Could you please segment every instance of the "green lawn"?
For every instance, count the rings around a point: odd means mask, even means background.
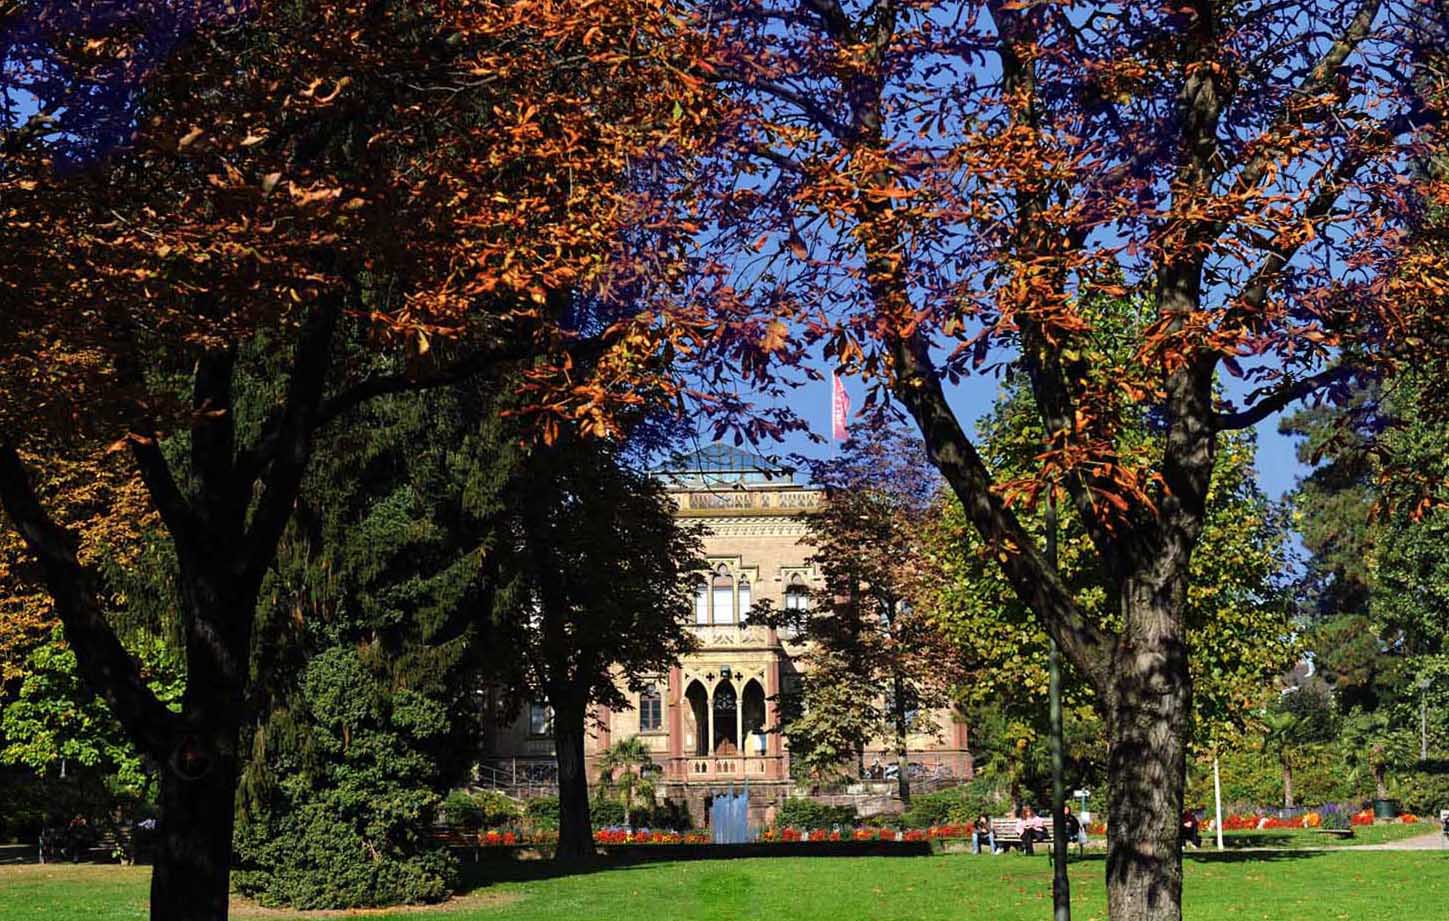
[[[368,918],[453,921],[726,921],[755,918],[801,921],[959,921],[963,918],[1042,921],[1050,916],[1049,863],[1041,857],[952,855],[903,858],[796,858],[637,864],[556,875],[547,864],[494,864],[490,869],[498,875],[457,903],[423,912],[368,913]],[[1346,850],[1192,855],[1187,861],[1186,916],[1190,921],[1318,921],[1394,921],[1445,917],[1449,899],[1449,851],[1370,852]],[[143,918],[148,874],[143,867],[0,867],[0,918],[15,921],[132,921]],[[1101,857],[1079,861],[1072,866],[1074,918],[1080,921],[1105,918]],[[242,909],[235,917],[259,916],[281,921],[290,915]]]

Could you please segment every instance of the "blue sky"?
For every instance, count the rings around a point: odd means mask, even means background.
[[[1271,499],[1279,500],[1308,469],[1296,460],[1294,440],[1281,435],[1276,431],[1281,414],[1271,417],[1258,425],[1258,452],[1257,465],[1260,486]],[[990,409],[997,395],[998,383],[994,377],[976,376],[964,379],[959,386],[946,389],[953,407],[968,428]],[[825,381],[809,383],[800,388],[790,403],[817,434],[828,437],[830,432],[830,383],[828,377]],[[801,435],[787,440],[780,449],[766,444],[759,446],[764,453],[800,453],[813,456],[825,456],[831,449],[830,445],[812,445]],[[859,407],[865,391],[859,381],[844,379],[854,407]],[[1227,385],[1231,394],[1238,381],[1230,379]],[[863,424],[859,419],[852,419],[853,426]]]

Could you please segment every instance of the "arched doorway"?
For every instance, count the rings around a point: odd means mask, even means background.
[[[739,753],[737,695],[734,687],[727,681],[723,680],[716,686],[713,697],[713,707],[714,729],[712,749],[713,753],[719,755],[733,755]]]
[[[688,705],[690,724],[689,730],[693,741],[689,746],[695,756],[704,756],[709,754],[710,748],[708,736],[709,716],[707,691],[699,681],[691,681],[684,694]]]
[[[763,740],[766,716],[765,697],[764,690],[756,679],[752,679],[745,684],[741,700],[743,729],[747,755],[754,756],[764,754],[758,740]]]

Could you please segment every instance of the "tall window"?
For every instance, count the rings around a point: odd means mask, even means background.
[[[551,707],[545,704],[531,703],[529,709],[529,731],[531,735],[538,736],[552,735],[553,730],[553,715]]]
[[[709,610],[709,588],[702,579],[696,587],[695,604],[695,619],[697,625],[706,625],[710,623]]]
[[[658,732],[662,726],[662,699],[655,685],[648,685],[641,691],[639,701],[639,732]]]
[[[787,587],[784,596],[784,605],[786,610],[801,611],[808,609],[808,589],[797,581]],[[793,577],[798,581],[799,576]]]
[[[713,583],[712,594],[713,624],[731,624],[735,622],[734,594],[734,584],[725,567],[721,565],[717,570]]]
[[[752,604],[752,596],[750,583],[746,578],[741,578],[738,584],[738,592],[739,620],[743,623],[748,616],[749,610]]]
[[[784,609],[791,612],[803,612],[809,609],[809,590],[802,580],[800,575],[796,573],[791,576],[791,580],[784,591]],[[779,631],[781,636],[788,640],[794,639],[798,634],[798,629],[793,623],[784,627]]]

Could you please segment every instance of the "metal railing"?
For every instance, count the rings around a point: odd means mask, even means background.
[[[556,760],[551,758],[506,758],[480,762],[475,769],[475,785],[483,788],[494,789],[517,798],[528,798],[558,794],[558,765]]]

